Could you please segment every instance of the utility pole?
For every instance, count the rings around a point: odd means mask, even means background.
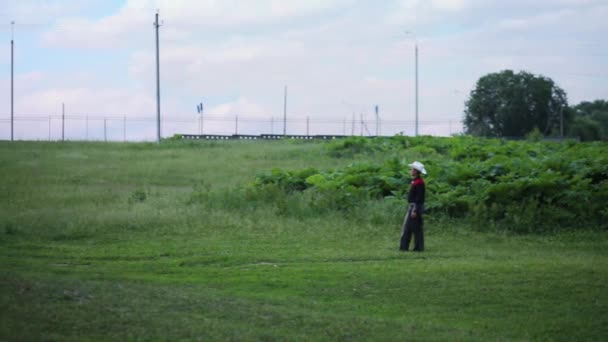
[[[271,125],[271,134],[274,134],[274,117],[271,117],[271,121],[270,119]]]
[[[363,115],[364,114],[360,113],[360,136],[363,136],[364,123],[363,119]]]
[[[89,123],[88,113],[85,117],[85,140],[88,141]]]
[[[355,113],[353,110],[352,117],[352,123],[351,132],[351,136],[354,136],[355,134]]]
[[[283,135],[286,136],[286,127],[287,109],[287,85],[285,85],[284,90],[284,101],[283,126]]]
[[[235,118],[235,135],[238,135],[238,115],[236,115]]]
[[[126,114],[123,118],[123,142],[126,142],[126,125],[127,123]]]
[[[104,118],[104,142],[107,142],[107,126],[106,121],[107,121],[105,117]]]
[[[415,135],[418,136],[419,132],[419,92],[418,85],[419,87],[418,74],[418,44],[416,40],[415,47],[415,122],[416,120],[415,126],[416,124],[415,131]]]
[[[51,117],[49,114],[48,119],[48,140],[51,141]]]
[[[160,143],[161,139],[161,121],[160,98],[160,77],[159,54],[159,15],[158,10],[155,16],[155,22],[154,24],[156,36],[156,85],[157,93],[156,91],[157,103],[157,143]]]
[[[406,31],[405,34],[407,35],[411,35],[414,37],[415,45],[415,136],[418,136],[419,132],[419,91],[418,70],[419,72],[418,63],[418,41],[415,32],[410,31]]]
[[[11,23],[11,141],[14,141],[14,26],[15,22],[13,20]]]
[[[65,107],[63,102],[62,104],[62,141],[66,140],[65,139]]]
[[[346,136],[346,118],[344,118],[343,121],[343,135]]]
[[[307,137],[310,136],[309,131],[309,116],[307,116],[306,121],[306,135]]]
[[[563,140],[564,136],[563,113],[563,107],[561,107],[560,114],[560,135],[562,140]]]
[[[380,136],[379,135],[380,130],[379,129],[379,108],[377,104],[375,107],[376,126],[376,137]]]

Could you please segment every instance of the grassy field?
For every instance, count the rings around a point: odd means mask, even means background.
[[[473,231],[465,222],[427,217],[427,252],[399,253],[400,211],[387,218],[381,202],[359,212],[315,214],[296,210],[298,198],[289,199],[285,205],[250,203],[243,189],[257,173],[276,168],[297,169],[309,166],[325,169],[363,160],[382,161],[382,155],[338,159],[328,156],[319,143],[255,142],[220,142],[148,144],[56,143],[0,143],[0,340],[490,340],[606,340],[608,336],[608,232],[599,230],[569,231],[543,236]]]

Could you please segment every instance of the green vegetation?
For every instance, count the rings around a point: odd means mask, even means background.
[[[524,232],[538,232],[561,229],[608,228],[608,143],[585,144],[569,143],[563,144],[551,143],[513,142],[467,138],[396,137],[388,139],[368,139],[355,137],[331,143],[327,147],[328,153],[337,157],[360,154],[380,154],[391,157],[381,163],[373,162],[361,163],[324,171],[307,168],[300,171],[284,171],[276,169],[269,174],[259,175],[254,185],[258,191],[276,193],[276,188],[288,193],[299,191],[309,192],[309,205],[348,211],[358,210],[371,199],[382,200],[381,206],[389,206],[393,211],[407,192],[411,181],[407,164],[415,159],[423,160],[431,171],[427,178],[430,195],[426,205],[428,214],[454,219],[463,218],[470,225],[480,229],[496,228]]]
[[[543,175],[548,165],[565,178],[558,189],[581,183],[589,192],[605,182],[601,151],[606,145],[521,143],[459,139],[398,138],[385,140],[344,140],[329,144],[305,142],[195,142],[173,141],[160,144],[42,143],[0,143],[0,340],[491,340],[604,340],[608,335],[608,238],[606,230],[581,216],[582,225],[546,234],[514,234],[510,230],[488,229],[480,232],[475,212],[467,204],[457,219],[450,212],[451,191],[481,182],[491,187],[521,167],[522,178],[562,205],[558,194],[544,192],[555,184],[552,177],[544,188],[528,175],[537,167]],[[421,254],[397,252],[404,205],[399,199],[407,180],[395,169],[416,158],[430,165],[426,252]],[[366,176],[358,183],[337,186],[340,172]],[[492,158],[505,157],[500,170],[490,168]],[[446,189],[438,185],[452,177],[457,182]],[[571,199],[585,202],[591,192]],[[265,183],[255,174],[277,179]],[[400,174],[394,181],[382,172]],[[391,196],[382,186],[397,192]],[[537,231],[535,225],[522,230]]]
[[[466,102],[463,121],[466,133],[477,136],[492,137],[527,137],[531,135],[536,138],[565,136],[583,141],[589,141],[608,140],[608,101],[598,99],[591,102],[585,101],[573,106],[568,106],[566,93],[551,78],[522,71],[516,73],[511,70],[504,70],[499,72],[487,74],[479,79]]]
[[[511,70],[504,70],[500,72],[487,74],[479,79],[465,104],[464,123],[466,133],[479,136],[494,137],[522,137],[535,129],[546,135],[559,136],[560,120],[561,114],[568,109],[567,95],[551,78],[522,71],[516,73]]]
[[[572,122],[569,126],[569,136],[578,137],[583,141],[608,140],[608,101],[602,100],[596,100],[592,102],[585,101],[571,108],[569,117],[573,118]]]

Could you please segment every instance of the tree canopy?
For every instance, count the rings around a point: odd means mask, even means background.
[[[543,135],[560,135],[560,116],[568,114],[568,105],[566,93],[549,78],[523,71],[515,73],[511,70],[505,70],[500,72],[486,75],[480,78],[465,105],[465,111],[464,124],[466,133],[479,136],[504,137],[518,137],[523,136],[538,128]]]
[[[568,135],[572,137],[577,137],[584,141],[601,140],[608,140],[608,101],[602,100],[596,100],[592,102],[584,101],[571,108],[571,112],[573,112],[573,119],[568,128]]]

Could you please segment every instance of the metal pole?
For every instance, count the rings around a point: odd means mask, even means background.
[[[14,141],[14,21],[12,21],[11,24],[11,141]]]
[[[364,124],[363,119],[363,115],[364,114],[360,113],[360,136],[363,136],[363,128]]]
[[[51,141],[51,117],[49,114],[48,121],[48,140]]]
[[[284,106],[283,129],[283,135],[286,136],[286,126],[287,108],[287,85],[285,85],[284,90]]]
[[[376,137],[380,136],[379,135],[379,109],[377,105],[375,107],[376,125]]]
[[[106,119],[104,116],[104,142],[107,142],[107,128]]]
[[[343,135],[346,136],[346,118],[344,118],[343,123]]]
[[[449,134],[451,137],[452,133],[452,120],[449,120]]]
[[[65,139],[65,107],[63,102],[62,104],[62,141],[66,140]]]
[[[274,117],[271,117],[271,134],[274,134]]]
[[[351,136],[354,136],[355,132],[355,113],[353,110],[352,117],[352,121]]]
[[[161,139],[161,121],[160,98],[160,77],[159,54],[159,20],[158,22],[159,15],[158,11],[155,15],[155,24],[154,22],[156,37],[156,81],[157,95],[156,93],[157,101],[157,142],[160,143]]]
[[[416,41],[415,50],[415,117],[415,126],[415,135],[418,136],[419,130],[419,123],[418,119],[419,115],[419,94],[418,83],[419,85],[418,78],[418,45]]]
[[[563,115],[563,106],[560,111],[560,135],[562,139],[564,138],[564,134]]]
[[[126,142],[126,128],[127,120],[125,115],[123,118],[123,142]]]
[[[236,115],[235,118],[235,135],[238,135],[238,115]]]
[[[85,140],[88,141],[89,131],[89,122],[88,113],[85,117]]]
[[[306,121],[306,135],[308,138],[309,134],[309,116],[307,116]]]

